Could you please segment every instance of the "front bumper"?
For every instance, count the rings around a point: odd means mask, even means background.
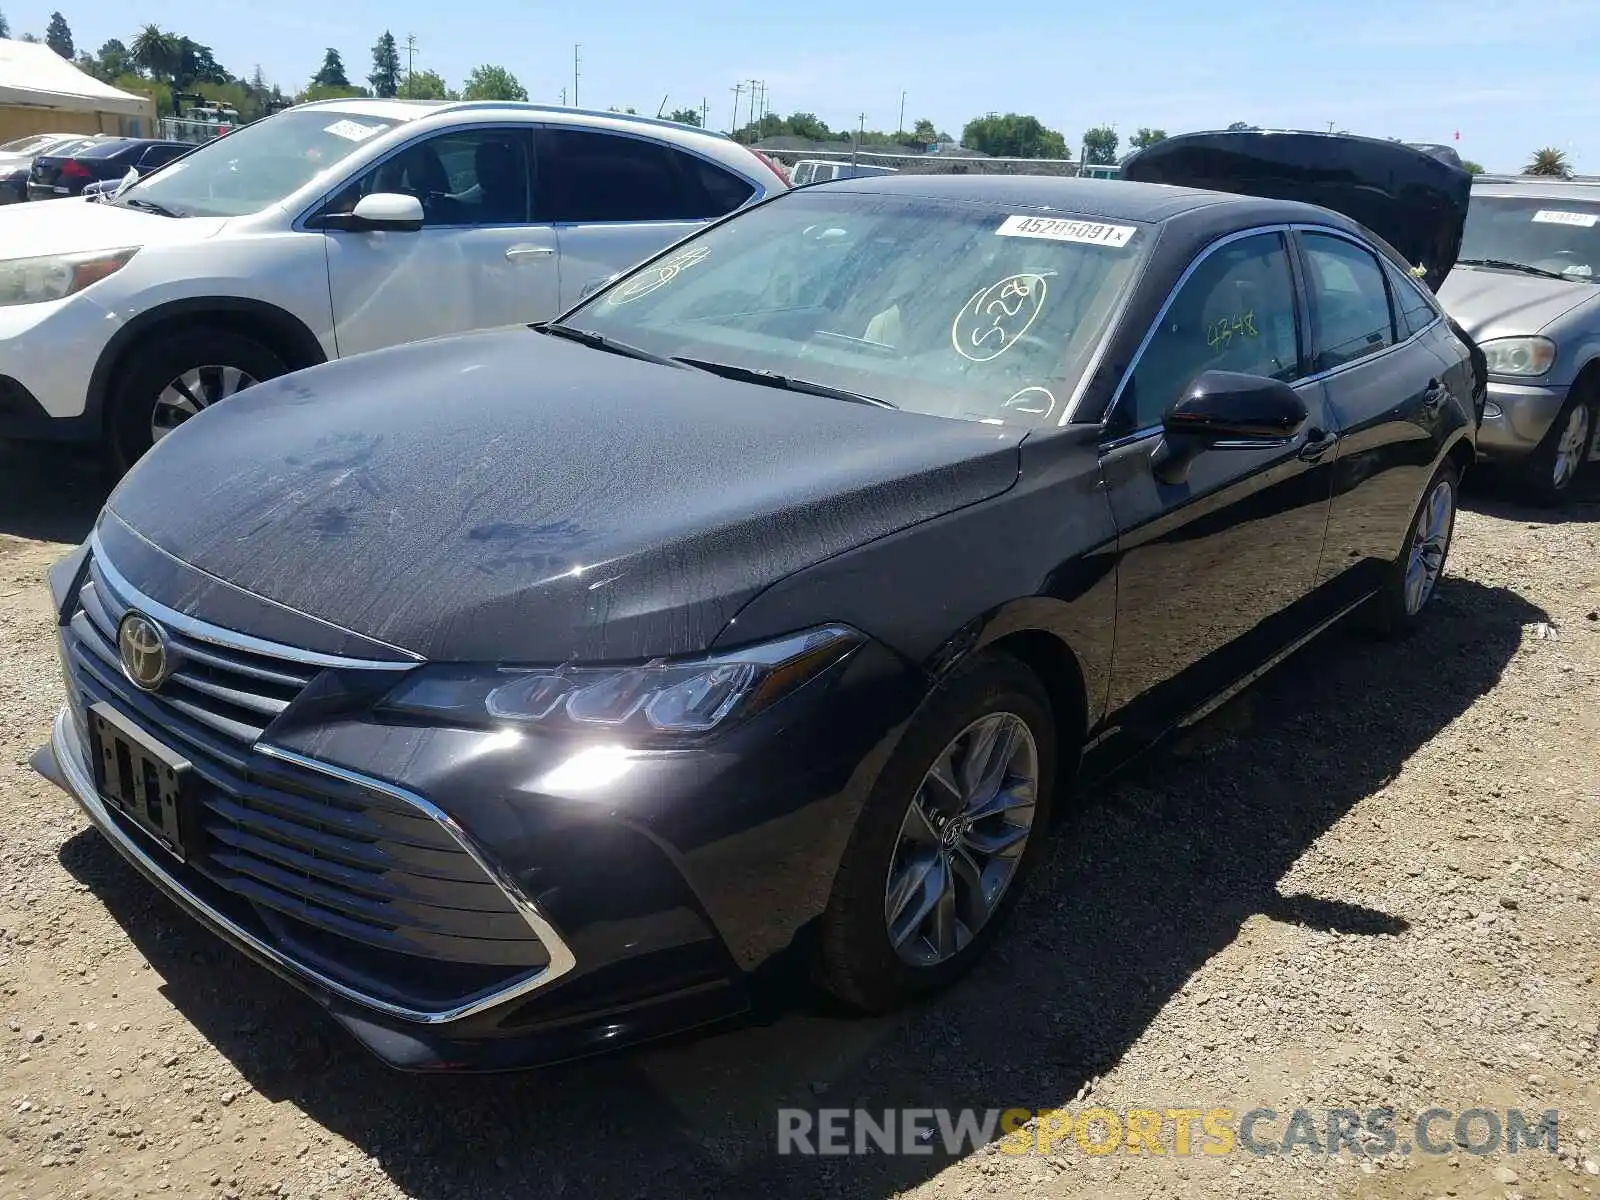
[[[107,661],[103,635],[131,607],[167,625],[184,655],[239,648],[195,638],[209,628],[145,595],[89,557],[75,555],[53,573],[69,699],[34,766],[70,793],[116,850],[202,924],[318,1001],[370,1050],[391,1066],[413,1070],[490,1070],[532,1066],[602,1052],[738,1015],[750,1007],[769,968],[776,974],[828,898],[832,875],[877,762],[875,725],[918,694],[885,650],[868,647],[772,710],[715,750],[676,752],[641,760],[632,776],[600,787],[553,791],[541,782],[573,747],[527,737],[513,747],[497,732],[389,725],[372,718],[370,700],[393,684],[394,672],[326,669],[265,730],[229,741],[217,733],[237,721],[205,708],[176,674],[178,694],[139,694]],[[170,856],[99,793],[88,743],[89,705],[100,705],[190,759],[203,785],[203,833],[186,863]],[[437,900],[439,886],[497,886],[517,909],[487,916],[501,932],[518,913],[536,933],[544,959],[461,979],[462,927],[457,899]],[[347,938],[349,915],[380,924],[428,910],[415,891],[393,894],[422,873],[425,902],[450,904],[455,940],[434,937],[436,922],[412,923],[374,954],[370,926]],[[353,851],[323,835],[354,830],[369,817],[380,825]],[[330,872],[326,863],[377,865],[341,892],[352,871]],[[425,868],[392,860],[425,842]],[[263,668],[262,642],[245,665]]]
[[[91,376],[104,348],[119,324],[87,291],[56,302],[0,306],[0,438],[89,441],[99,436],[99,426],[87,409]],[[20,249],[6,245],[0,236],[0,257],[15,256]]]
[[[1491,381],[1488,386],[1488,401],[1477,439],[1479,457],[1495,461],[1513,461],[1531,454],[1545,438],[1566,401],[1569,389],[1564,385],[1556,387]]]

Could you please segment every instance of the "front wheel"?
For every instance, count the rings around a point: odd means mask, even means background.
[[[1562,409],[1545,438],[1528,459],[1525,466],[1525,481],[1535,500],[1549,506],[1559,505],[1567,499],[1588,457],[1594,430],[1595,407],[1582,393],[1572,395]]]
[[[108,452],[116,474],[125,473],[152,446],[198,412],[260,382],[285,373],[287,366],[275,352],[253,338],[230,331],[200,328],[160,338],[137,356],[115,398],[107,429]]]
[[[1389,568],[1385,582],[1371,603],[1371,626],[1382,635],[1402,635],[1413,631],[1442,578],[1453,534],[1461,474],[1455,464],[1448,460],[1441,464],[1427,486],[1399,554]]]
[[[838,871],[822,925],[821,983],[837,997],[867,1011],[884,1011],[952,982],[980,957],[996,933],[1045,837],[1057,760],[1055,728],[1048,695],[1031,669],[1006,655],[979,658],[944,682],[918,713],[865,805]]]

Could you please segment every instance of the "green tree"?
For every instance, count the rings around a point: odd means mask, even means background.
[[[1166,138],[1168,133],[1163,129],[1154,129],[1147,127],[1141,127],[1129,140],[1131,146],[1136,149],[1143,149]]]
[[[1084,134],[1082,140],[1084,164],[1089,165],[1110,165],[1116,163],[1119,138],[1115,130],[1106,125],[1089,129]]]
[[[1010,113],[1001,116],[991,115],[969,121],[963,130],[961,145],[995,157],[1067,158],[1067,150],[1064,137],[1057,131],[1046,128],[1035,116]]]
[[[0,38],[9,38],[10,34],[9,25],[4,15],[3,11],[0,11]]]
[[[38,44],[41,40],[39,36],[31,32],[26,32],[21,35],[20,40],[25,43]]]
[[[812,140],[825,141],[832,139],[834,135],[827,125],[813,113],[805,112],[793,112],[783,121],[788,135]]]
[[[528,94],[516,77],[503,67],[485,64],[475,68],[469,75],[462,89],[462,98],[468,100],[486,100],[527,101]]]
[[[139,69],[147,73],[152,80],[159,82],[171,82],[179,57],[178,38],[151,23],[142,29],[136,37],[131,50],[135,62]]]
[[[339,52],[335,48],[326,48],[324,60],[321,67],[311,78],[310,87],[314,88],[319,87],[327,89],[347,89],[351,87]]]
[[[136,73],[138,65],[132,52],[118,39],[108,39],[100,48],[96,56],[97,64],[94,74],[105,81],[112,81],[125,74]]]
[[[1476,175],[1483,174],[1485,170],[1483,166],[1475,161],[1468,159],[1462,159],[1462,166],[1469,174]]]
[[[1231,132],[1252,130],[1257,127],[1241,121],[1236,121],[1227,125],[1227,131]]]
[[[173,76],[175,86],[180,89],[191,89],[198,83],[225,84],[232,81],[232,77],[215,59],[211,48],[196,42],[185,36],[176,38],[176,58]]]
[[[315,101],[369,96],[367,89],[348,84],[344,85],[322,84],[312,82],[294,98],[296,104]]]
[[[45,36],[45,42],[56,54],[69,61],[73,60],[76,53],[70,27],[59,10],[51,13]]]
[[[667,119],[672,121],[699,127],[702,123],[702,113],[696,109],[678,109],[668,114]]]
[[[435,100],[458,99],[458,94],[448,88],[443,78],[436,72],[428,70],[415,70],[407,74],[403,88],[403,94],[408,98]]]
[[[1536,151],[1529,162],[1523,169],[1522,174],[1530,176],[1552,177],[1564,179],[1571,178],[1573,171],[1564,151],[1551,147],[1545,147]]]
[[[372,71],[367,78],[374,95],[384,99],[398,95],[401,73],[400,62],[396,42],[391,31],[385,30],[372,49]]]

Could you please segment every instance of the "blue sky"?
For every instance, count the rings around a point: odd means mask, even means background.
[[[535,100],[555,102],[572,82],[572,43],[583,44],[579,98],[586,107],[629,106],[654,114],[665,93],[669,108],[710,102],[711,126],[727,128],[736,80],[763,79],[775,111],[812,110],[837,128],[865,112],[868,127],[894,129],[904,89],[907,122],[925,115],[957,136],[965,120],[990,110],[1032,113],[1076,143],[1085,127],[1112,123],[1125,138],[1141,125],[1179,130],[1218,127],[1235,120],[1282,127],[1338,129],[1414,140],[1447,141],[1491,169],[1517,169],[1539,145],[1563,147],[1580,170],[1600,173],[1600,93],[1591,76],[1600,48],[1594,0],[1548,0],[1516,10],[1504,0],[1282,0],[1270,5],[1138,0],[1095,6],[1020,5],[1002,9],[949,0],[880,0],[869,9],[839,0],[815,0],[796,6],[611,1],[540,10],[507,0],[444,4],[419,0],[204,0],[138,0],[0,0],[14,35],[43,31],[51,10],[60,4],[80,48],[131,35],[150,20],[211,46],[224,66],[245,76],[258,64],[288,91],[305,83],[330,45],[340,49],[353,80],[370,70],[370,47],[384,27],[418,38],[418,66],[436,70],[454,85],[479,62],[499,62],[519,78]]]

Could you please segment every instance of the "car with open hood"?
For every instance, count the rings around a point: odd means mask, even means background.
[[[1539,499],[1556,504],[1568,497],[1585,464],[1600,459],[1600,184],[1543,178],[1498,176],[1475,179],[1461,254],[1439,294],[1446,307],[1480,344],[1489,361],[1489,397],[1478,445],[1484,456],[1515,476]]]
[[[798,188],[721,220],[613,281],[553,322],[434,340],[345,359],[260,384],[180,425],[120,482],[86,543],[51,572],[68,699],[35,765],[65,788],[122,854],[201,922],[314,997],[385,1062],[416,1070],[507,1068],[605,1050],[744,1011],[769,968],[800,957],[840,999],[879,1012],[948,984],[984,955],[1040,852],[1057,797],[1197,718],[1348,613],[1395,633],[1423,619],[1447,561],[1460,474],[1472,462],[1478,380],[1470,351],[1394,249],[1347,217],[1304,203],[1116,181],[900,174]]]

